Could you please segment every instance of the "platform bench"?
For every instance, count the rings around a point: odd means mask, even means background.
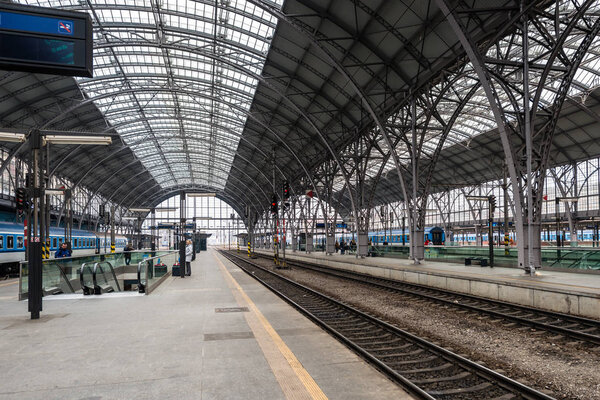
[[[466,258],[465,259],[465,264],[466,266],[474,264],[478,264],[483,267],[486,266],[488,266],[488,259],[484,257],[468,257]]]

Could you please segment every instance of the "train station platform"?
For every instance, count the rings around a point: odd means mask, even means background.
[[[320,253],[293,252],[288,250],[285,256],[290,260],[304,261],[402,281],[464,293],[570,314],[600,319],[600,275],[538,270],[533,278],[517,268],[483,267],[478,265],[466,266],[454,263],[424,260],[418,265],[407,259],[376,257],[358,258],[354,255],[336,253],[331,255]],[[257,249],[257,252],[273,256],[273,250]]]
[[[75,300],[44,298],[44,308],[40,320],[28,320],[27,301],[18,301],[16,280],[0,282],[0,347],[2,373],[0,399],[331,399],[411,399],[405,392],[266,288],[214,251],[199,253],[193,264],[191,278],[170,277],[151,294],[144,296],[89,296]]]

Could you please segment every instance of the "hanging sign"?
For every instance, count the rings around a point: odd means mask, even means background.
[[[92,77],[93,62],[93,48],[92,23],[89,14],[70,11],[3,3],[0,7],[0,69],[70,76]]]

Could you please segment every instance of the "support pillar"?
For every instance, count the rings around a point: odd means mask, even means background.
[[[40,161],[41,136],[39,130],[33,130],[29,138],[31,149],[30,180],[28,190],[28,195],[33,199],[33,208],[30,223],[31,238],[28,249],[28,310],[32,319],[39,319],[42,308],[42,246],[40,239],[40,233],[43,232],[40,219],[40,184],[41,180]]]
[[[115,253],[115,247],[116,243],[115,236],[115,209],[114,205],[111,205],[111,209],[110,214],[111,218],[110,222],[111,230],[110,239],[111,237],[111,253]]]
[[[335,253],[335,234],[332,232],[328,232],[326,236],[326,254],[330,255],[334,253]]]
[[[368,236],[368,232],[364,231],[360,231],[357,235],[357,256],[361,257],[365,257],[368,255],[369,249]]]
[[[412,252],[410,257],[417,263],[424,259],[425,250],[424,245],[424,230],[419,228],[412,230],[413,235],[411,235],[410,241],[413,241],[414,236],[414,241],[411,247]]]
[[[296,232],[294,227],[293,226],[291,232],[292,252],[296,252],[298,248],[298,240]]]
[[[186,261],[185,250],[186,246],[185,239],[186,210],[186,205],[185,198],[186,194],[183,190],[180,194],[180,234],[179,243],[180,275],[181,279],[185,277],[185,271]]]
[[[532,265],[538,268],[541,266],[541,224],[532,224],[534,225],[524,224],[524,234],[522,239],[524,247],[523,257],[523,261],[519,260],[519,268],[523,268],[527,272],[531,274],[535,274],[535,271],[531,271],[529,266]],[[528,238],[532,238],[533,245],[530,247]],[[531,260],[528,258],[531,254]]]
[[[307,233],[306,236],[306,253],[310,253],[313,252],[313,247],[314,249],[313,242],[313,234],[311,233]]]
[[[157,249],[156,246],[156,215],[154,207],[151,211],[151,251],[153,251],[153,252]]]

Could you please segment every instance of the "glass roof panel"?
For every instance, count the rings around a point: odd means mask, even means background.
[[[261,73],[277,20],[245,0],[215,0],[211,1],[177,0],[90,0],[16,0],[24,4],[89,12],[94,23],[94,78],[77,78],[80,87],[95,103],[160,184],[164,187],[181,184],[194,184],[222,189],[226,183],[258,81],[251,76]],[[284,0],[275,0],[280,5]]]

